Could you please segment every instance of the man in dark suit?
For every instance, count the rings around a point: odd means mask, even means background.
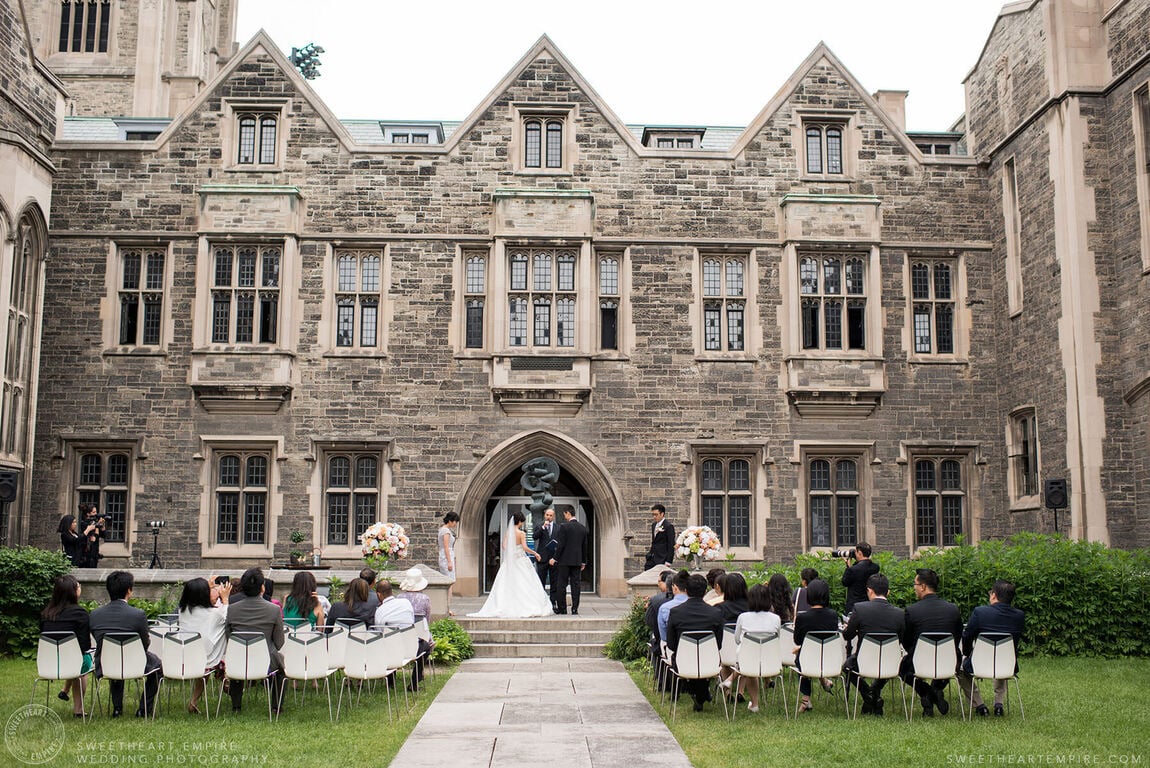
[[[847,591],[843,613],[850,614],[856,603],[867,602],[867,581],[871,575],[878,573],[880,569],[879,565],[870,559],[872,548],[868,543],[859,541],[845,559],[848,563],[853,560],[844,571],[841,582]]]
[[[701,574],[691,574],[687,580],[687,600],[681,604],[673,607],[669,613],[667,628],[667,641],[669,649],[676,653],[675,665],[677,669],[677,652],[682,634],[689,631],[710,631],[714,633],[717,643],[721,643],[724,624],[722,611],[718,607],[709,605],[703,600],[708,588],[706,578]],[[702,711],[704,703],[711,698],[709,691],[709,680],[692,680],[686,681],[687,689],[695,700],[694,711]]]
[[[659,607],[672,598],[671,581],[674,575],[674,571],[666,570],[661,573],[658,582],[658,591],[648,599],[645,611],[645,623],[650,631],[649,639],[651,658],[655,660],[659,659],[660,639],[658,624]]]
[[[645,569],[649,569],[658,565],[670,566],[674,558],[675,531],[673,526],[666,518],[666,513],[664,505],[657,503],[651,506],[652,519],[651,534],[651,545],[645,561]]]
[[[114,571],[106,577],[106,586],[110,600],[109,604],[93,610],[90,617],[90,632],[96,643],[96,653],[95,670],[98,677],[102,676],[101,656],[104,636],[110,633],[131,633],[140,636],[147,658],[145,666],[145,690],[135,714],[141,718],[153,713],[154,701],[162,671],[162,664],[159,657],[148,651],[150,640],[147,618],[143,610],[131,606],[126,602],[132,595],[134,580],[133,574],[123,571]],[[112,705],[112,718],[121,717],[123,706],[124,682],[120,680],[108,680]]]
[[[557,567],[558,581],[556,593],[556,614],[567,614],[566,591],[570,584],[572,613],[577,615],[580,601],[581,573],[586,565],[586,543],[588,534],[587,529],[576,519],[573,509],[565,509],[563,513],[565,521],[560,527],[557,536],[557,544],[554,556],[548,562]]]
[[[868,601],[856,603],[843,634],[844,639],[849,645],[855,637],[861,638],[869,634],[895,634],[900,642],[904,634],[905,622],[905,611],[888,603],[889,581],[885,575],[878,573],[870,576],[867,581]],[[856,643],[853,654],[846,660],[845,666],[847,688],[853,683],[858,685],[860,695],[863,700],[862,713],[883,716],[883,701],[880,696],[886,680],[882,679],[869,684],[857,676],[858,664],[857,659],[858,647]]]
[[[274,604],[262,598],[265,580],[260,568],[251,568],[244,572],[240,580],[242,593],[248,598],[239,603],[229,602],[224,634],[229,637],[236,632],[255,632],[263,634],[267,641],[271,658],[271,671],[275,672],[273,690],[273,710],[277,707],[284,681],[282,656],[280,650],[284,643],[284,628],[281,610]],[[244,682],[233,680],[229,684],[229,691],[232,701],[233,712],[241,711]]]
[[[913,653],[919,636],[924,632],[947,633],[952,635],[957,645],[962,633],[962,624],[959,610],[957,606],[938,597],[937,592],[939,584],[938,576],[933,570],[923,568],[916,571],[914,586],[917,602],[905,608],[906,622],[903,644],[907,652],[900,667],[901,678],[908,685],[913,684],[923,704],[923,716],[933,717],[935,706],[943,716],[949,711],[949,705],[943,695],[948,680],[934,681],[930,684],[914,678]]]
[[[557,576],[555,566],[550,565],[550,560],[557,548],[557,537],[558,527],[555,521],[555,511],[551,508],[544,510],[544,520],[533,530],[533,540],[538,557],[536,564],[536,570],[542,584],[546,589],[549,585],[549,592],[553,610],[557,605],[556,595],[557,587]]]
[[[1020,642],[1025,620],[1025,613],[1012,605],[1016,590],[1015,585],[1005,580],[997,580],[990,592],[988,605],[976,607],[971,614],[962,635],[962,653],[965,658],[958,674],[958,681],[964,695],[971,701],[975,712],[982,716],[989,714],[972,676],[973,670],[970,657],[975,639],[980,633],[999,633],[1012,635],[1016,654]],[[1003,679],[994,681],[994,716],[1003,716],[1008,681]]]

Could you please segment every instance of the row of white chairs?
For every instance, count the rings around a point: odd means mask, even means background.
[[[790,652],[794,646],[793,624],[783,624],[780,633],[745,633],[740,643],[735,644],[735,624],[727,624],[724,629],[723,642],[719,645],[712,632],[686,632],[681,637],[674,661],[665,643],[661,645],[664,668],[672,674],[672,722],[676,715],[679,679],[719,679],[722,666],[732,669],[741,676],[758,679],[761,691],[764,680],[781,680],[784,716],[788,718],[783,670],[788,667],[802,677],[831,680],[842,678],[847,657],[846,644],[840,631],[807,632],[797,657]],[[971,655],[972,677],[976,680],[1013,680],[1022,719],[1025,715],[1016,674],[1016,650],[1010,634],[984,633],[976,637]],[[856,657],[858,678],[874,680],[898,679],[904,652],[896,634],[874,633],[861,636]],[[952,635],[945,633],[924,633],[919,636],[912,658],[915,678],[928,681],[948,681],[955,678],[958,665],[957,648]],[[852,709],[844,683],[843,690],[844,710],[848,717],[857,717],[859,693],[857,685]],[[900,686],[904,715],[912,720],[915,692],[907,706],[905,686]],[[974,683],[966,708],[960,696],[960,711],[964,717],[972,716]],[[796,714],[800,703],[799,692],[796,699]]]
[[[390,677],[410,666],[409,681],[415,678],[414,666],[420,661],[419,640],[432,641],[426,619],[406,627],[369,627],[362,623],[315,628],[298,628],[286,633],[282,653],[285,679],[317,684],[323,679],[328,700],[329,720],[332,716],[329,677],[340,670],[345,680],[359,682],[361,697],[363,682]],[[151,633],[160,646],[163,676],[161,682],[202,680],[207,687],[215,670],[207,666],[207,647],[199,633],[180,630],[176,622],[159,621],[152,626]],[[238,684],[262,681],[268,694],[269,720],[280,707],[284,690],[273,708],[270,648],[263,635],[257,632],[233,632],[225,646],[224,667],[226,676]],[[41,634],[37,655],[37,677],[31,694],[34,701],[39,681],[59,681],[80,678],[84,652],[73,632],[50,632]],[[109,633],[103,636],[101,668],[103,679],[141,682],[145,677],[147,658],[141,639],[136,633]],[[221,683],[217,705],[217,717],[222,703],[223,688]],[[96,679],[96,697],[98,710],[100,678]],[[388,704],[390,718],[392,705],[389,685]],[[340,706],[344,697],[341,684]],[[405,703],[410,704],[404,687]]]

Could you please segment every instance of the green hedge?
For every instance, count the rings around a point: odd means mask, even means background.
[[[1026,626],[1021,653],[1060,656],[1150,656],[1150,550],[1113,550],[1100,544],[1030,533],[1017,535],[1006,541],[994,541],[925,552],[914,558],[901,558],[878,550],[873,557],[891,581],[890,601],[902,607],[913,602],[914,571],[921,567],[933,568],[940,576],[940,597],[957,604],[965,621],[974,608],[987,602],[988,592],[996,580],[1005,579],[1017,585],[1015,605],[1026,612]],[[790,564],[773,564],[743,572],[749,584],[764,582],[774,573],[784,573],[793,586],[798,585],[800,570],[813,566],[831,587],[831,606],[842,612],[846,590],[840,585],[845,562],[825,555],[801,554]],[[613,645],[619,652],[632,648],[635,631],[633,612]],[[629,650],[630,655],[611,658],[634,659],[646,652]]]
[[[62,553],[27,547],[0,548],[0,651],[30,657],[34,655],[39,635],[40,613],[50,600],[55,578],[72,570],[72,566]]]

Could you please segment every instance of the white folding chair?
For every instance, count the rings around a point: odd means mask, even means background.
[[[283,656],[285,679],[304,682],[304,696],[309,682],[323,680],[329,708],[329,721],[333,721],[332,714],[329,679],[334,670],[329,665],[327,639],[325,633],[308,629],[299,629],[287,636],[281,652]],[[286,684],[281,690],[279,700],[281,709]]]
[[[912,660],[915,679],[930,681],[943,680],[948,681],[955,678],[958,661],[957,645],[952,634],[944,632],[924,632],[917,638],[913,652]],[[913,719],[916,690],[912,690],[912,694],[908,719]],[[963,714],[963,703],[962,696],[958,696],[960,714]]]
[[[778,634],[771,632],[746,632],[738,645],[735,668],[740,678],[745,677],[756,679],[759,688],[760,706],[764,704],[768,689],[763,685],[766,680],[777,679],[780,683],[785,718],[790,718],[786,699],[782,645]],[[731,721],[735,721],[736,705],[732,711]]]
[[[779,633],[781,650],[781,660],[784,667],[789,667],[793,668],[795,665],[795,655],[792,650],[795,646],[793,627],[793,622],[782,623]]]
[[[275,673],[271,668],[271,656],[267,640],[261,632],[237,631],[229,635],[225,648],[224,658],[225,676],[235,684],[243,685],[249,682],[259,681],[263,683],[267,697],[269,721],[273,720],[273,695],[271,683]],[[218,717],[225,689],[221,685],[217,708]]]
[[[840,678],[845,660],[845,645],[840,631],[811,631],[806,633],[799,652],[795,670],[800,676],[819,680]],[[849,717],[849,705],[844,685],[844,713]],[[796,711],[801,701],[801,690],[796,701]]]
[[[329,668],[334,672],[343,668],[348,630],[344,625],[330,625],[316,626],[316,630],[324,633],[326,640]]]
[[[711,677],[719,681],[720,665],[720,649],[713,632],[707,631],[688,631],[680,635],[677,649],[674,654],[672,705],[672,723],[676,719],[680,680],[685,679],[710,680]],[[721,695],[725,718],[729,720],[726,697]]]
[[[724,627],[720,649],[720,662],[723,667],[733,668],[737,660],[737,645],[735,641],[735,635],[736,623],[726,623]]]
[[[899,672],[902,656],[902,648],[897,635],[893,633],[872,633],[860,636],[858,653],[856,659],[858,668],[857,675],[859,679],[888,680],[899,678]],[[860,692],[856,680],[853,710],[853,716],[857,718],[859,707],[858,703]],[[904,717],[909,715],[906,702],[905,686],[900,686],[904,711]]]
[[[1024,721],[1025,716],[1017,670],[1017,652],[1012,635],[1005,633],[980,633],[974,640],[971,656],[972,675],[971,688],[971,695],[967,712],[968,717],[973,715],[973,694],[978,679],[988,679],[996,682],[1014,680],[1016,693],[1021,716]],[[1008,694],[1003,703],[1009,704]]]
[[[392,670],[388,668],[387,657],[383,650],[385,636],[381,633],[362,630],[348,632],[343,668],[344,672],[344,682],[359,681],[358,701],[362,696],[363,683],[367,681],[385,679]],[[341,685],[339,700],[337,704],[336,717],[337,723],[341,712],[343,696],[345,686]],[[388,699],[389,720],[391,716],[390,693]]]
[[[82,677],[81,672],[83,666],[84,654],[76,635],[70,631],[49,631],[41,634],[37,645],[37,677],[34,681],[29,704],[35,699],[36,687],[40,681],[50,682],[55,681],[68,681]],[[82,680],[79,689],[79,701],[81,710],[88,717],[92,716],[85,707],[83,692],[84,684]],[[48,705],[48,695],[50,691],[46,691],[45,707]]]
[[[429,622],[427,617],[420,617],[416,623],[417,633],[418,639],[425,641],[428,645],[428,649],[424,656],[428,668],[433,677],[436,672],[433,659],[433,653],[435,646],[435,642],[429,626]]]
[[[101,675],[102,679],[125,682],[136,681],[138,695],[141,683],[146,676],[147,655],[142,640],[139,635],[133,632],[110,632],[103,635],[100,646],[100,661]],[[96,682],[96,693],[97,709],[100,705],[100,676]],[[155,701],[153,703],[152,717],[154,715]],[[147,702],[145,697],[144,701],[145,707]],[[149,714],[146,710],[145,717]]]
[[[199,632],[177,630],[162,636],[161,656],[163,675],[160,681],[162,687],[166,681],[180,681],[183,688],[187,688],[187,681],[202,680],[205,688],[204,705],[205,719],[210,719],[209,709],[210,694],[207,689],[212,670],[207,668],[207,646]]]

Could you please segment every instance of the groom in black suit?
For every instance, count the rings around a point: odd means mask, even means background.
[[[571,591],[572,614],[577,614],[580,601],[580,585],[581,573],[586,565],[586,542],[588,534],[587,529],[576,519],[573,509],[567,509],[563,511],[565,522],[560,526],[557,536],[557,545],[555,554],[549,561],[550,565],[557,566],[558,582],[555,595],[556,601],[555,613],[560,614],[567,614],[566,592],[569,583]]]
[[[651,546],[647,554],[644,569],[648,570],[658,565],[670,566],[674,559],[675,530],[672,524],[666,520],[666,511],[664,505],[657,503],[652,505]]]
[[[557,548],[557,540],[558,526],[555,522],[555,510],[549,507],[544,513],[544,520],[533,530],[533,539],[537,555],[536,570],[542,585],[547,588],[550,580],[549,592],[553,610],[556,606],[556,592],[557,578],[556,567],[550,564],[550,559],[554,554]]]

